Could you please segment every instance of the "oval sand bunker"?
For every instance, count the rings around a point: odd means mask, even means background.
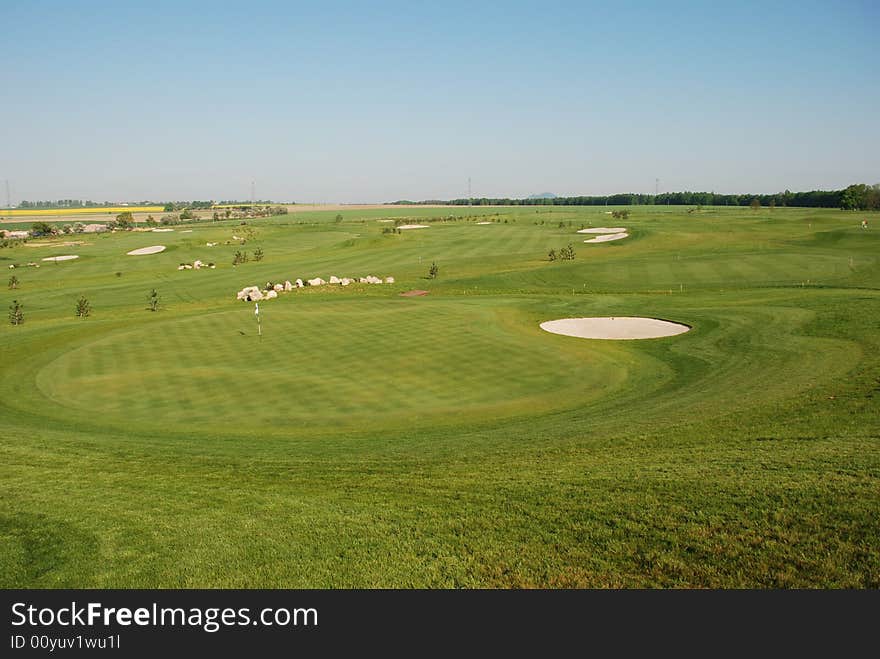
[[[127,252],[127,255],[144,255],[155,254],[163,251],[167,248],[163,245],[156,245],[137,249]]]
[[[612,241],[627,238],[629,234],[625,232],[621,233],[617,233],[605,235],[601,235],[594,238],[588,240],[584,240],[584,243],[598,243]]]
[[[41,260],[46,261],[55,261],[53,262],[72,260],[80,257],[77,255],[63,255],[61,256],[46,257]]]
[[[582,229],[577,231],[577,233],[598,234],[607,234],[627,232],[627,229],[622,227],[607,228],[609,227],[599,227],[597,228],[588,228]]]
[[[691,329],[688,325],[651,318],[637,317],[588,317],[586,318],[572,318],[548,321],[540,324],[541,329],[551,333],[581,338],[621,340],[644,339],[667,337],[685,333]]]

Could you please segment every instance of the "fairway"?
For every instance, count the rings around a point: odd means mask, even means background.
[[[22,302],[25,323],[0,328],[0,583],[3,587],[214,588],[450,587],[880,587],[880,231],[859,229],[860,215],[824,209],[631,206],[620,227],[604,207],[402,207],[303,211],[249,222],[204,220],[157,235],[139,232],[92,234],[61,246],[50,237],[0,249],[0,266],[18,285],[0,290],[3,307]],[[549,320],[636,318],[677,323],[667,336],[633,341],[565,336],[541,329]],[[310,286],[259,301],[259,327],[253,303],[235,299],[242,287],[330,277],[393,277],[393,283]],[[549,261],[547,252],[571,245],[575,259]],[[584,245],[584,239],[625,231],[625,238]],[[85,319],[73,313],[80,296],[92,305]],[[232,265],[235,252],[265,255]],[[177,269],[198,260],[217,269]],[[158,312],[149,311],[148,293],[159,294]]]

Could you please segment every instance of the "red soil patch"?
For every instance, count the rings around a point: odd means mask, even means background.
[[[401,296],[408,297],[423,296],[428,294],[428,291],[424,290],[411,290],[406,292],[400,293]]]

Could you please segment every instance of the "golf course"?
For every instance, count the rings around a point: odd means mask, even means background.
[[[24,588],[880,588],[880,234],[874,213],[808,208],[657,206],[614,207],[513,206],[395,207],[307,211],[246,221],[201,219],[158,232],[143,230],[46,236],[0,248],[2,321],[0,340],[0,587]],[[657,338],[583,338],[541,329],[549,320],[662,319],[678,333]],[[350,277],[353,283],[293,286],[256,301],[235,298],[243,288]]]

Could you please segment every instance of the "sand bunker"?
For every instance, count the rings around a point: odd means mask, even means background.
[[[378,219],[377,222],[385,223],[389,223],[395,221],[392,219]]]
[[[551,333],[581,338],[625,340],[657,338],[678,335],[691,330],[690,326],[673,322],[651,318],[637,317],[587,317],[585,318],[572,318],[548,321],[540,324],[541,329]]]
[[[485,221],[483,222],[478,222],[475,224],[480,225],[490,225],[494,223],[492,222]]]
[[[625,232],[621,233],[617,233],[605,235],[601,235],[591,239],[585,240],[584,243],[598,243],[611,241],[618,240],[628,237],[629,234]]]
[[[163,251],[167,248],[163,245],[156,245],[137,249],[127,252],[127,255],[144,255],[155,254]]]
[[[80,257],[77,255],[62,255],[60,256],[46,257],[41,260],[46,261],[56,261],[54,262],[72,260]]]
[[[625,232],[628,230],[625,228],[617,227],[613,228],[599,227],[597,228],[589,228],[578,230],[577,233],[598,234],[608,234]]]
[[[152,232],[161,232],[159,233],[168,232],[172,232],[175,230],[171,228],[154,228],[153,227]]]
[[[409,297],[424,296],[428,294],[428,291],[424,290],[414,289],[416,290],[412,290],[400,293],[400,296]]]
[[[429,225],[411,224],[407,224],[409,225],[402,225],[398,227],[398,229],[405,230],[409,229],[413,229],[430,228]]]

